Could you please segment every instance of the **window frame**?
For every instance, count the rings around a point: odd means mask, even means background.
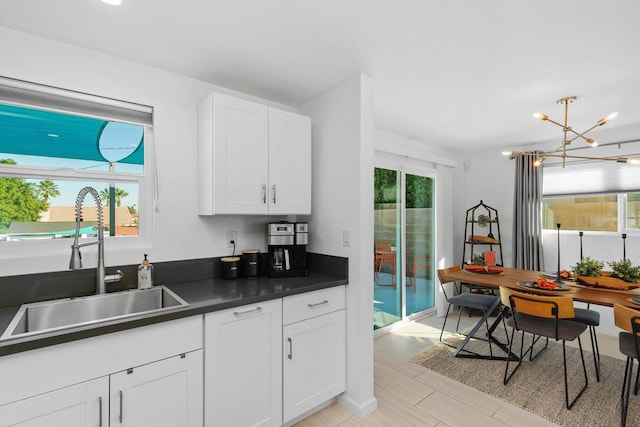
[[[144,128],[144,161],[142,174],[118,172],[80,170],[76,169],[21,165],[0,164],[0,177],[9,178],[63,180],[104,182],[107,187],[111,183],[132,183],[138,185],[138,202],[136,208],[138,215],[138,236],[109,236],[107,246],[110,251],[151,248],[153,240],[153,211],[156,204],[157,184],[154,149],[155,145],[153,129],[153,108],[118,100],[47,86],[0,77],[0,102],[23,107],[97,118],[112,121],[136,124]],[[56,256],[69,251],[69,239],[27,239],[18,241],[0,242],[0,260],[40,256]],[[31,97],[29,102],[18,102],[10,97],[13,92]],[[71,108],[51,108],[51,102],[60,104],[68,101]],[[87,266],[96,265],[95,255],[87,255]],[[93,245],[85,248],[87,252],[97,252],[97,246]],[[85,114],[77,109],[81,106],[90,109]],[[145,116],[150,123],[141,123],[138,118]],[[132,114],[132,120],[125,120],[128,113]],[[9,94],[9,98],[3,96],[3,91]],[[93,202],[87,198],[88,207]]]
[[[616,235],[623,233],[634,235],[640,235],[640,228],[636,229],[627,227],[627,195],[630,193],[637,193],[637,191],[626,191],[622,192],[590,193],[583,193],[543,195],[540,207],[541,215],[545,198],[564,197],[579,197],[584,196],[609,195],[616,195],[618,231],[577,230],[564,230],[561,228],[560,232],[573,233],[580,231],[584,231],[584,233],[603,235]],[[542,232],[552,232],[556,233],[557,229],[542,228]]]

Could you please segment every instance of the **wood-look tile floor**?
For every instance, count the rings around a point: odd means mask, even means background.
[[[374,392],[378,405],[377,410],[363,418],[354,416],[337,402],[329,406],[296,424],[299,427],[368,426],[378,427],[405,426],[552,426],[557,425],[543,418],[408,361],[410,357],[437,343],[443,319],[434,315],[407,324],[376,338],[374,342]],[[598,334],[600,353],[621,358],[616,337]],[[469,317],[463,313],[463,323],[469,326],[477,321],[477,317]],[[587,331],[582,339],[586,350],[591,348]],[[452,330],[455,326],[455,322],[448,322],[447,329]]]

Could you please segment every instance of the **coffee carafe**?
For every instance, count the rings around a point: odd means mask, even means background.
[[[279,222],[277,223],[269,223],[267,228],[268,240],[268,272],[271,277],[282,277],[303,276],[307,275],[306,257],[307,231],[307,223],[301,223]]]
[[[272,260],[271,267],[272,265],[272,270],[277,271],[282,271],[284,267],[284,248],[280,247],[275,247],[272,253]]]

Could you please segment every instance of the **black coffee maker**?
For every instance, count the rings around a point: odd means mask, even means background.
[[[268,240],[268,272],[270,277],[282,277],[305,276],[308,274],[306,261],[306,245],[308,242],[308,223],[303,223],[280,222],[276,223],[269,223],[267,228]]]

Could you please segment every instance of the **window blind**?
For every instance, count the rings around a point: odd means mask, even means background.
[[[8,78],[0,77],[0,101],[20,105],[40,108],[58,112],[65,112],[79,115],[140,125],[152,126],[153,111],[152,107],[83,93]]]
[[[589,194],[602,193],[633,192],[640,191],[640,165],[623,164],[612,161],[593,161],[576,164],[569,164],[564,168],[560,165],[545,165],[543,173],[543,192],[544,196],[553,195]]]

